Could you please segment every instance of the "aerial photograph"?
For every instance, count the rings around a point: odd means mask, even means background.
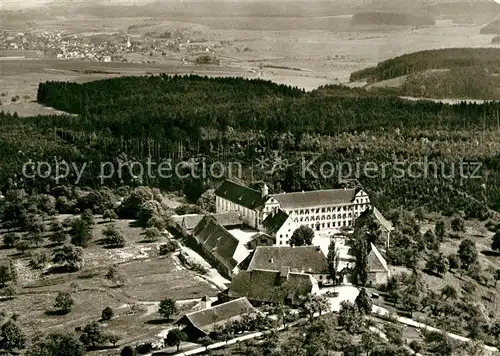
[[[181,356],[188,355],[291,356],[500,356],[500,0],[0,0],[0,355],[39,356]]]

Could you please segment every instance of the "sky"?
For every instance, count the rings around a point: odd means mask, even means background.
[[[0,0],[0,9],[10,10],[31,8],[43,6],[46,6],[52,3],[56,3],[58,5],[62,5],[66,2],[69,6],[73,3],[87,3],[91,2],[99,4],[120,3],[125,5],[132,4],[138,4],[146,2],[151,2],[152,0],[147,1],[143,0],[92,0],[88,1],[82,0]],[[200,1],[212,1],[216,2],[223,1],[234,2],[251,1],[253,0],[197,0]],[[463,1],[472,1],[470,0],[433,0],[436,2]],[[274,1],[285,2],[288,0],[264,0],[267,1]],[[181,2],[184,0],[160,0],[163,1],[177,1]],[[494,1],[500,4],[500,0],[489,0]],[[291,0],[291,2],[297,2],[297,0]],[[195,0],[186,0],[189,1],[197,1]],[[396,2],[399,0],[392,0]],[[306,1],[308,0],[301,0]]]

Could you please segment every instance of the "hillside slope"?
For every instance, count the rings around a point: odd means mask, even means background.
[[[353,72],[350,77],[350,81],[366,80],[369,84],[406,75],[413,74],[435,69],[447,69],[472,67],[476,66],[489,69],[493,72],[498,72],[500,67],[500,49],[496,48],[449,48],[447,49],[431,50],[412,53],[401,56],[381,62],[376,66]]]

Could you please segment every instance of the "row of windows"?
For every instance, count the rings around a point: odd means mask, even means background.
[[[289,214],[304,215],[313,214],[326,213],[337,212],[346,211],[348,210],[348,206],[340,206],[336,207],[327,207],[311,209],[302,209],[288,210],[287,213]]]
[[[336,220],[345,219],[351,219],[353,216],[352,212],[347,214],[327,215],[318,216],[309,218],[310,217],[302,217],[298,220],[299,219],[295,219],[295,222],[299,221],[301,222],[316,221],[333,220],[338,219]]]

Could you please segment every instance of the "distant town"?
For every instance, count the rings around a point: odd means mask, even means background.
[[[222,47],[222,44],[193,43],[179,34],[174,35],[166,31],[157,38],[149,37],[134,38],[125,34],[97,34],[89,36],[56,32],[28,32],[11,33],[3,32],[0,36],[0,49],[7,57],[9,52],[19,53],[23,56],[31,56],[65,60],[86,60],[98,62],[137,62],[150,63],[162,57],[174,54],[214,54],[214,49]],[[139,54],[150,57],[152,60],[140,60],[126,58],[131,54]]]

